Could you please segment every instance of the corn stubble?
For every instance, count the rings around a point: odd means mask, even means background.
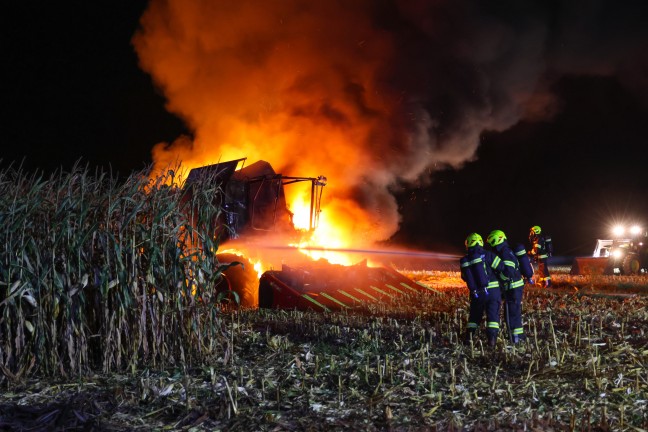
[[[0,176],[4,236],[0,306],[0,343],[4,393],[0,398],[0,418],[16,428],[46,428],[56,412],[58,421],[79,427],[97,426],[112,430],[147,428],[212,430],[636,430],[648,427],[648,346],[647,277],[602,280],[554,274],[557,290],[526,289],[524,300],[526,341],[514,347],[501,335],[494,350],[484,345],[481,333],[468,344],[461,343],[468,315],[467,294],[457,272],[419,272],[406,275],[433,289],[421,294],[396,299],[393,303],[370,305],[367,310],[331,314],[294,311],[222,309],[210,288],[220,270],[212,255],[218,245],[210,243],[213,217],[221,210],[209,197],[215,191],[207,187],[195,196],[201,215],[186,217],[177,190],[146,185],[136,177],[122,184],[80,171],[46,180],[7,171]],[[66,377],[75,384],[52,384],[52,380],[28,381],[28,377]],[[203,241],[207,251],[178,245],[196,245]],[[45,408],[28,412],[29,404]],[[74,411],[58,409],[63,405],[75,407]]]

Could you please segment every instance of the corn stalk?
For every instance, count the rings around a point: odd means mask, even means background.
[[[181,188],[165,186],[172,179],[162,178],[153,183],[144,172],[134,174],[122,181],[100,171],[92,173],[77,164],[70,173],[58,172],[47,178],[12,166],[0,173],[0,296],[0,365],[5,375],[15,380],[37,373],[43,376],[77,376],[93,371],[111,372],[136,369],[144,365],[160,367],[201,364],[221,354],[224,325],[213,288],[224,269],[215,259],[221,204],[221,191],[212,178],[195,183],[192,195],[186,195]]]

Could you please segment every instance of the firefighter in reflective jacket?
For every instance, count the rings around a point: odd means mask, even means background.
[[[501,299],[500,283],[497,273],[504,271],[504,265],[501,259],[491,252],[483,249],[483,239],[478,233],[472,233],[465,239],[466,255],[460,259],[461,277],[466,283],[470,292],[470,307],[466,338],[467,343],[475,335],[485,312],[487,317],[486,330],[489,346],[495,346],[499,330]]]
[[[548,268],[547,260],[553,253],[553,246],[551,237],[542,234],[541,226],[535,226],[531,227],[529,235],[529,241],[531,245],[531,249],[530,254],[538,266],[538,282],[546,288],[551,287],[551,277]]]
[[[501,281],[505,306],[505,314],[507,326],[509,330],[511,342],[517,344],[524,338],[522,322],[522,299],[524,283],[525,278],[530,281],[533,275],[533,268],[529,272],[530,263],[527,259],[528,267],[521,269],[520,264],[516,255],[508,244],[506,236],[504,232],[500,230],[493,230],[487,238],[488,244],[494,249],[495,253],[504,263],[504,270],[499,274]]]

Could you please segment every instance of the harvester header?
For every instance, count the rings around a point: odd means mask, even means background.
[[[368,266],[366,259],[353,266],[334,265],[323,259],[315,261],[301,252],[293,245],[301,243],[294,240],[305,234],[310,235],[318,226],[323,189],[327,183],[327,178],[321,175],[316,177],[289,176],[276,173],[267,161],[258,161],[246,167],[244,158],[192,169],[184,185],[188,199],[195,193],[194,186],[201,182],[213,186],[213,198],[223,209],[216,231],[220,245],[225,244],[225,252],[218,252],[216,256],[222,270],[222,283],[217,287],[217,291],[234,291],[244,306],[287,309],[314,310],[322,312],[346,309],[365,309],[377,303],[402,302],[417,293],[430,293],[430,288],[412,281],[391,268]],[[305,192],[307,199],[308,219],[302,228],[296,228],[293,214],[288,206],[284,188],[295,183],[310,186]],[[256,273],[251,263],[251,256],[271,264],[268,271]],[[265,244],[270,232],[274,238],[280,238],[284,245],[270,248]],[[228,251],[233,244],[237,252],[245,252],[245,257]],[[281,264],[274,265],[273,260]]]

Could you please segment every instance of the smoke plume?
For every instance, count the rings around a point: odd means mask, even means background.
[[[386,239],[398,229],[399,219],[396,202],[389,189],[401,183],[428,181],[432,172],[440,167],[458,167],[474,158],[483,130],[505,130],[523,118],[548,119],[559,105],[549,90],[551,82],[562,73],[582,73],[585,67],[595,73],[615,73],[589,50],[586,56],[569,56],[563,42],[582,43],[570,32],[573,8],[553,2],[551,10],[541,2],[473,2],[467,1],[377,0],[152,0],[141,20],[141,27],[133,40],[141,65],[167,97],[167,109],[181,117],[193,132],[193,137],[179,137],[174,143],[160,143],[152,150],[155,166],[162,169],[179,161],[187,168],[243,157],[271,162],[276,171],[289,175],[328,176],[324,214],[334,215],[354,241]],[[606,11],[590,7],[579,19],[582,26],[593,25]],[[613,50],[612,42],[604,49]]]

